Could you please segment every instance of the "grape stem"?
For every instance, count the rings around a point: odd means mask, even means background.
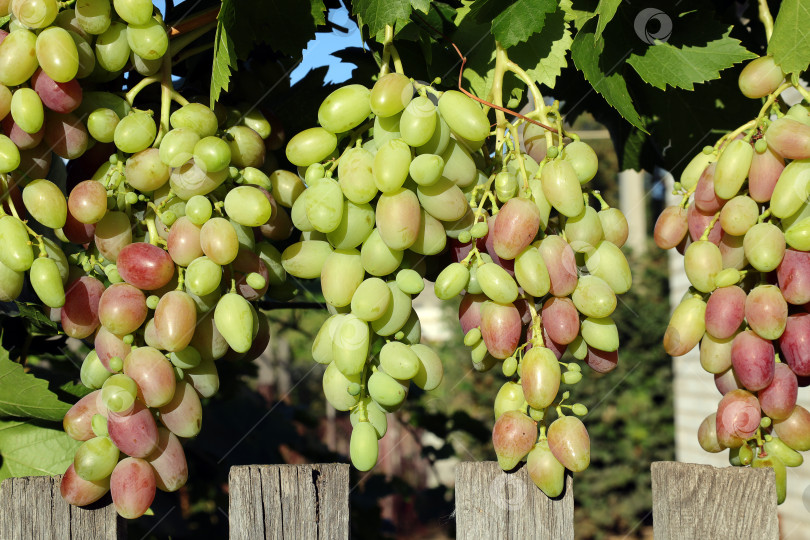
[[[705,229],[703,233],[700,238],[701,241],[706,241],[711,231],[716,224],[720,216],[719,210],[713,217],[711,221]]]
[[[529,117],[517,112],[501,106],[498,106],[487,100],[482,99],[474,95],[465,89],[462,84],[464,67],[466,63],[467,59],[461,52],[457,45],[440,31],[433,26],[418,13],[414,10],[413,14],[437,34],[451,45],[461,60],[458,78],[458,89],[467,96],[489,108],[493,108],[544,128],[554,133],[558,133],[555,129]],[[494,95],[491,90],[487,97],[489,98]]]
[[[189,45],[208,32],[216,28],[217,24],[216,21],[212,21],[183,35],[178,35],[172,40],[170,45],[169,56],[174,57],[184,50]],[[205,48],[213,48],[214,44],[214,40],[212,40],[206,44]],[[196,53],[189,54],[185,57],[191,56]]]
[[[601,206],[600,210],[606,210],[611,208],[610,206],[602,197],[599,190],[592,190],[590,193],[595,197],[600,204]]]
[[[214,48],[214,42],[210,42],[203,45],[185,51],[172,61],[174,66],[184,61],[189,58],[206,51]]]
[[[162,65],[161,88],[160,127],[156,138],[154,142],[153,147],[157,148],[165,135],[170,129],[170,122],[169,124],[172,95],[174,91],[171,76],[171,72],[172,64],[170,55],[164,55]]]
[[[383,50],[380,68],[380,77],[390,73],[389,61],[393,61],[395,72],[402,74],[405,72],[398,52],[393,44],[394,34],[393,26],[386,24],[383,42]]]
[[[767,2],[767,0],[758,0],[758,12],[759,18],[763,25],[765,30],[766,37],[766,41],[769,42],[772,36],[773,32],[774,21],[769,9]]]
[[[161,75],[152,75],[152,76],[144,78],[140,81],[134,86],[125,94],[125,98],[131,107],[134,105],[134,101],[137,96],[143,89],[152,84],[161,81]]]

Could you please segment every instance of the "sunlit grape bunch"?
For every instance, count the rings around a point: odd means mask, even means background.
[[[482,105],[457,90],[442,91],[385,69],[371,89],[355,83],[336,90],[319,106],[319,126],[292,137],[285,151],[308,186],[292,206],[291,219],[303,237],[281,255],[286,272],[301,278],[320,279],[322,290],[333,316],[326,321],[313,345],[313,359],[327,365],[323,380],[326,399],[339,410],[350,410],[354,428],[350,448],[353,465],[368,471],[377,461],[378,441],[385,433],[385,414],[401,406],[411,382],[428,391],[440,383],[442,370],[438,356],[420,342],[419,322],[411,307],[411,296],[422,291],[426,270],[423,259],[435,259],[446,267],[435,278],[435,295],[445,301],[461,296],[460,321],[475,370],[484,372],[499,364],[508,379],[495,398],[494,444],[500,465],[508,471],[527,459],[531,478],[551,497],[563,490],[565,468],[578,472],[589,466],[590,442],[580,417],[588,412],[581,403],[568,403],[571,387],[582,379],[580,360],[602,374],[614,369],[618,360],[619,336],[611,315],[617,305],[616,295],[628,291],[632,280],[627,260],[620,249],[628,235],[627,223],[620,211],[609,208],[597,192],[582,188],[597,174],[597,155],[586,143],[563,136],[559,111],[542,103],[529,117],[510,124],[498,110],[493,158],[490,121]],[[576,360],[559,361],[569,346]]]
[[[686,354],[699,344],[701,367],[714,375],[717,388],[722,395],[716,412],[705,418],[698,431],[699,444],[710,453],[728,449],[732,466],[772,467],[776,473],[778,502],[783,502],[786,495],[786,468],[802,464],[801,451],[810,450],[810,412],[797,403],[797,388],[810,373],[810,347],[806,341],[810,325],[810,206],[807,201],[810,182],[810,109],[805,102],[783,110],[777,98],[792,84],[783,84],[784,74],[768,56],[752,60],[741,73],[738,87],[747,98],[766,98],[758,116],[725,136],[693,158],[684,171],[675,192],[684,195],[680,204],[665,209],[656,222],[654,238],[661,249],[677,248],[684,256],[684,269],[692,286],[674,312],[664,338],[665,351],[674,357]]]
[[[202,399],[213,397],[219,387],[217,359],[258,356],[269,340],[267,322],[252,302],[276,290],[289,294],[280,251],[270,242],[289,238],[293,225],[283,206],[291,206],[295,189],[282,172],[265,171],[266,141],[272,131],[269,120],[255,107],[212,108],[185,100],[172,86],[168,31],[150,0],[82,0],[62,11],[54,0],[15,0],[10,4],[11,20],[0,45],[0,110],[4,135],[0,135],[0,185],[4,201],[0,214],[0,300],[35,299],[66,335],[92,345],[81,366],[80,380],[91,391],[65,415],[64,430],[81,444],[61,483],[61,493],[69,503],[86,506],[110,491],[118,514],[134,519],[148,510],[157,489],[174,492],[187,482],[187,466],[180,440],[196,436],[202,427]],[[124,97],[97,86],[132,68],[146,78],[131,81]],[[136,99],[151,84],[160,84],[161,98],[154,111],[139,108]],[[67,181],[48,180],[53,154],[67,161]]]

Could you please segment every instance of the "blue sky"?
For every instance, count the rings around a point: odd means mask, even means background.
[[[330,53],[348,47],[362,47],[361,35],[355,23],[350,19],[348,11],[344,7],[330,12],[330,21],[349,30],[348,33],[333,31],[329,33],[318,33],[315,38],[309,42],[307,47],[303,52],[303,59],[301,63],[291,74],[291,83],[293,84],[302,78],[312,69],[323,66],[329,66],[329,70],[325,78],[325,82],[334,83],[344,82],[350,77],[353,65],[342,62]],[[163,12],[165,8],[165,0],[154,0],[154,4]],[[177,6],[181,1],[175,1]]]

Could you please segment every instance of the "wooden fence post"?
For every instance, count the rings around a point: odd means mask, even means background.
[[[457,466],[455,491],[456,503],[456,539],[461,540],[479,540],[483,538],[497,538],[501,540],[516,540],[545,539],[566,540],[574,538],[574,500],[571,475],[567,475],[564,493],[559,498],[549,499],[534,485],[524,467],[513,473],[504,473],[496,462],[462,462]]]
[[[755,538],[763,540],[778,540],[779,536],[774,470],[765,468],[760,469],[733,467],[720,468],[704,465],[670,462],[654,462],[652,468],[653,520],[655,540],[665,540],[687,538]]]
[[[230,539],[234,540],[271,538],[296,540],[349,539],[349,468],[347,464],[314,464],[310,465],[257,465],[232,467],[229,476],[229,505]]]
[[[118,516],[108,494],[97,503],[85,507],[75,507],[68,504],[62,499],[59,488],[61,477],[38,476],[34,477],[9,478],[3,481],[0,487],[0,537],[4,540],[40,540],[53,538],[63,540],[126,540],[126,522]]]

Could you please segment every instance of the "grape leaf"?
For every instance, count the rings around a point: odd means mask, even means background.
[[[731,27],[720,38],[709,42],[704,46],[689,46],[677,47],[667,43],[657,43],[648,47],[643,55],[631,54],[627,61],[646,82],[657,88],[664,89],[669,86],[690,90],[694,90],[694,84],[720,78],[721,71],[735,64],[757,56],[742,46],[738,40],[729,37]]]
[[[772,55],[775,61],[785,73],[801,72],[807,69],[810,64],[810,7],[805,0],[783,0],[775,21],[773,33],[768,45],[768,53]]]
[[[94,390],[87,387],[83,384],[79,382],[68,381],[60,386],[59,389],[67,394],[71,395],[77,398],[81,398],[93,392]]]
[[[554,88],[556,79],[567,65],[567,53],[573,41],[572,34],[564,17],[560,17],[561,21],[553,23],[551,16],[547,21],[545,30],[537,36],[538,40],[534,41],[535,57],[541,56],[535,67],[526,69],[528,73],[539,84]],[[561,36],[557,29],[562,28]],[[563,15],[560,10],[558,14]]]
[[[555,0],[518,0],[493,18],[491,29],[492,33],[501,46],[508,49],[519,43],[524,42],[531,36],[542,31],[545,23],[546,15],[555,12],[557,6]]]
[[[598,21],[595,33],[595,39],[600,41],[603,32],[608,23],[612,20],[622,0],[600,0],[595,12],[598,16]]]
[[[595,12],[585,10],[575,9],[572,0],[559,0],[559,8],[564,12],[566,21],[573,22],[575,28],[579,29],[589,20],[595,16]]]
[[[223,91],[228,92],[231,74],[237,67],[237,60],[233,42],[229,36],[228,29],[233,25],[234,13],[234,8],[231,2],[224,0],[218,17],[218,21],[214,45],[214,55],[210,93],[210,105],[212,109]]]
[[[58,333],[58,328],[55,322],[53,321],[42,312],[40,307],[33,303],[29,303],[14,301],[19,311],[19,315],[29,327],[29,331],[34,335],[54,335]]]
[[[609,58],[605,53],[605,45],[604,40],[596,41],[593,31],[594,24],[592,20],[577,33],[571,46],[572,58],[577,68],[582,72],[586,79],[599,94],[603,96],[609,105],[614,108],[629,122],[640,129],[644,130],[644,124],[635,108],[625,80],[621,72],[625,62],[626,54],[617,59],[615,55]]]
[[[25,372],[22,366],[10,360],[7,351],[0,346],[0,417],[7,417],[11,416],[36,418],[60,422],[71,405],[60,401],[54,393],[49,390],[47,381]]]
[[[352,4],[353,13],[368,27],[370,36],[375,36],[387,25],[394,25],[397,21],[409,19],[412,9],[411,0],[355,0]]]
[[[326,18],[325,14],[326,10],[323,0],[310,0],[311,4],[311,12],[313,20],[316,26],[318,26],[326,24]]]
[[[427,14],[430,8],[430,0],[409,0],[413,8]]]
[[[76,449],[81,445],[81,441],[75,441],[60,429],[51,429],[30,423],[17,421],[0,421],[0,455],[2,455],[2,466],[0,466],[0,481],[10,477],[55,475],[64,473],[72,462]]]

